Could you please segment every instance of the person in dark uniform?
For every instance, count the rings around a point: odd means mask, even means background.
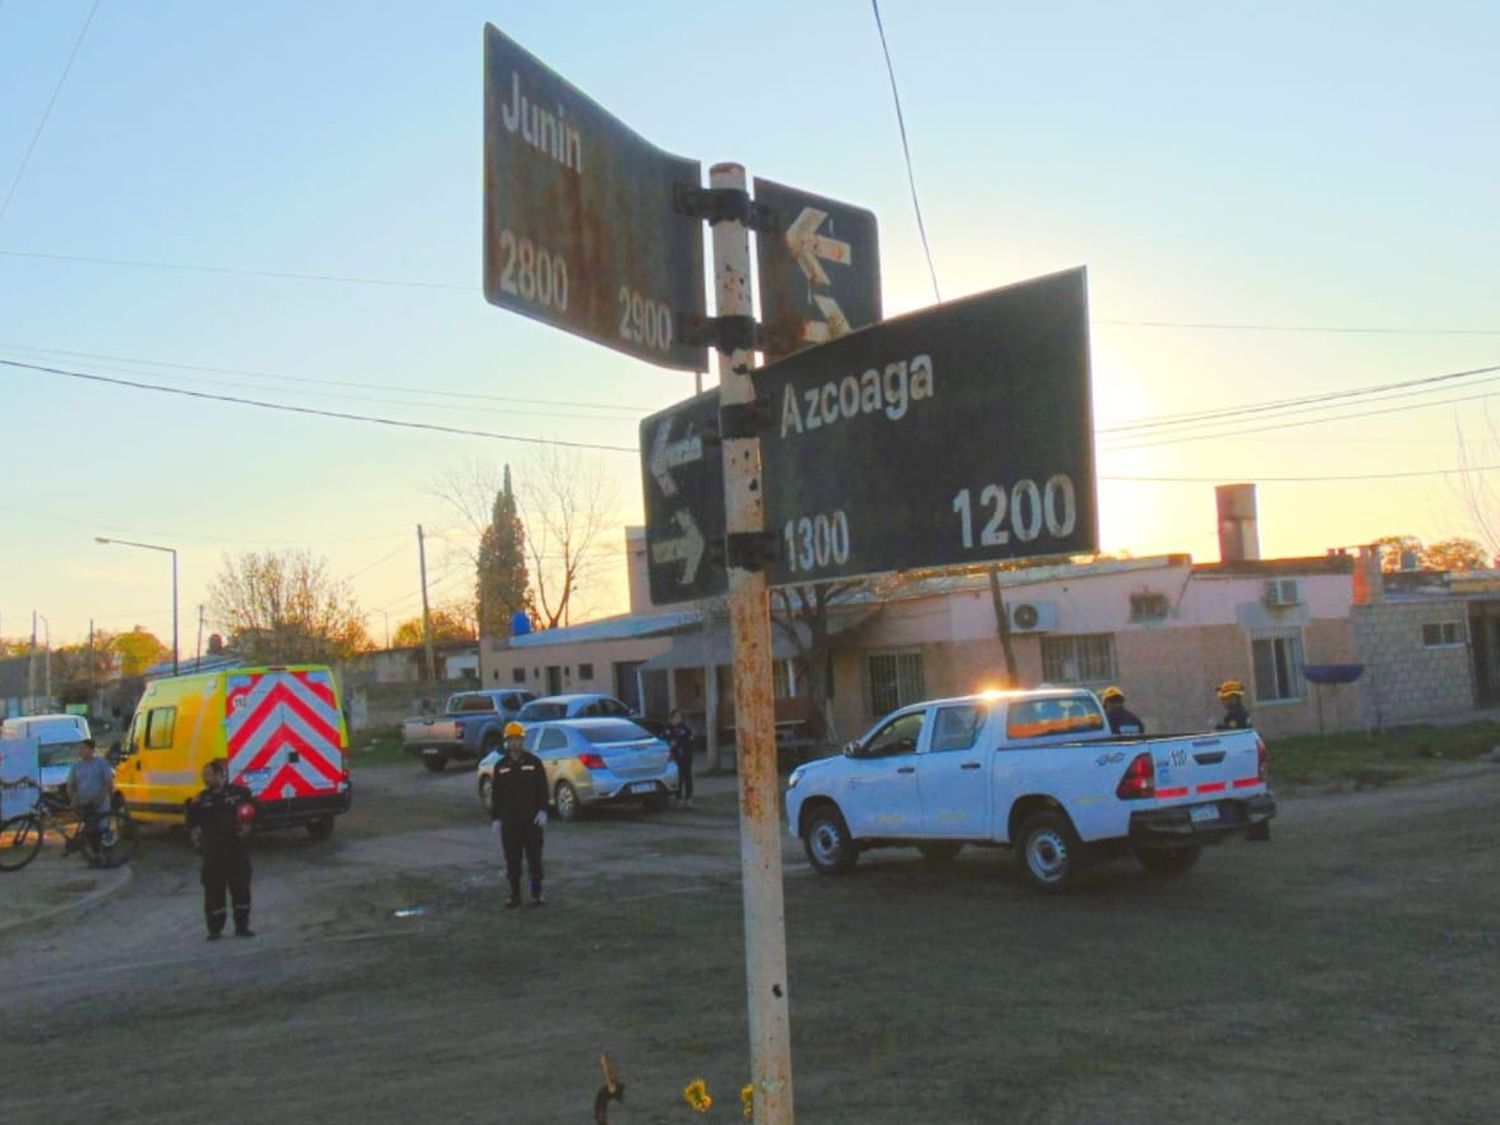
[[[490,795],[492,831],[501,837],[510,892],[506,908],[515,908],[521,904],[520,886],[523,854],[530,877],[530,889],[533,906],[544,905],[542,854],[548,802],[548,788],[542,762],[524,748],[525,727],[513,721],[505,726],[504,737],[506,754],[496,763]]]
[[[224,759],[217,759],[204,766],[202,773],[205,788],[187,803],[187,825],[199,831],[202,855],[201,882],[204,889],[204,908],[209,940],[219,940],[226,922],[225,893],[227,888],[233,909],[234,931],[237,937],[250,938],[251,868],[244,842],[249,833],[255,807],[250,790],[242,785],[229,784],[227,764]]]
[[[668,724],[661,734],[668,744],[672,761],[677,765],[678,781],[676,796],[683,807],[693,808],[693,787],[692,730],[685,724],[682,712],[675,708],[668,717]]]
[[[1126,735],[1139,735],[1145,733],[1143,721],[1125,706],[1125,697],[1123,691],[1116,686],[1110,685],[1100,695],[1112,733]]]
[[[1224,710],[1221,720],[1215,725],[1215,729],[1223,730],[1234,729],[1247,729],[1252,726],[1251,717],[1244,704],[1244,687],[1239,681],[1229,680],[1221,684],[1217,693]]]

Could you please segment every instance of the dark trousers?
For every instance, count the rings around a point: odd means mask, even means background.
[[[531,822],[515,825],[506,821],[502,826],[502,842],[511,897],[517,900],[520,896],[520,890],[523,854],[530,877],[530,890],[534,897],[540,894],[543,876],[542,857],[544,829]]]
[[[678,783],[676,795],[680,798],[691,799],[693,795],[693,757],[690,751],[676,758],[678,770]]]
[[[232,906],[236,933],[248,930],[251,904],[251,867],[248,857],[243,851],[218,854],[206,853],[200,875],[204,891],[204,912],[209,933],[216,934],[222,931],[226,922],[225,893],[227,888]]]

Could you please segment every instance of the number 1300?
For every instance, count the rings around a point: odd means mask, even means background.
[[[976,545],[971,489],[961,489],[953,499],[952,510],[960,516],[962,548],[1003,546],[1009,543],[1012,533],[1019,542],[1028,543],[1039,538],[1044,528],[1050,537],[1061,540],[1072,534],[1076,524],[1076,497],[1073,483],[1067,475],[1058,474],[1049,478],[1041,489],[1033,480],[1024,479],[1011,486],[1008,493],[1002,485],[988,484],[979,491],[979,507],[991,509],[983,525]]]

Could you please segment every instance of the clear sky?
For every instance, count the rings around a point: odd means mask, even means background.
[[[15,187],[0,222],[0,358],[327,409],[633,447],[639,418],[691,394],[693,376],[649,366],[487,305],[481,294],[482,25],[489,20],[660,147],[864,205],[878,214],[887,314],[933,302],[875,24],[868,2],[421,2],[102,0],[49,115],[46,108],[95,0],[0,0],[0,201]],[[1500,363],[1500,69],[1500,7],[1491,2],[975,3],[885,0],[883,6],[937,278],[945,299],[1081,264],[1089,266],[1103,548],[1216,558],[1213,482],[1258,480],[1263,552],[1306,555],[1402,531],[1430,539],[1473,532],[1453,476],[1337,482],[1268,479],[1453,470],[1464,430],[1476,464],[1500,464],[1483,412],[1495,383],[1480,377],[1407,398],[1344,405],[1337,413],[1391,412],[1260,431],[1244,420],[1226,437],[1152,445],[1104,430],[1140,419],[1343,391]],[[193,650],[196,607],[226,551],[306,544],[352,580],[376,635],[417,609],[416,523],[456,536],[454,515],[426,491],[441,470],[473,459],[522,461],[518,444],[294,416],[0,367],[0,633],[28,632],[33,608],[48,616],[53,642],[140,623],[166,636],[171,619],[166,556],[94,544],[96,534],[147,540],[181,549],[184,650]],[[39,255],[429,283],[399,286],[122,266]],[[637,456],[601,452],[620,484],[618,525],[642,520]],[[464,592],[470,576],[438,545],[430,558],[438,602]],[[1192,328],[1199,323],[1404,331],[1376,333]]]

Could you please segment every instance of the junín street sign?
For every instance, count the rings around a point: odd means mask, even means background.
[[[877,222],[873,212],[756,177],[754,181],[755,201],[772,212],[772,230],[760,229],[757,238],[757,260],[763,323],[762,347],[769,362],[879,322],[881,305]]]
[[[655,148],[493,26],[485,26],[484,287],[487,301],[671,369],[706,370],[706,348],[682,343],[679,317],[705,315],[702,221],[676,209],[679,190],[700,188],[701,164]]]
[[[899,570],[1095,551],[1097,543],[1085,271],[1076,269],[996,290],[891,320],[774,364],[755,374],[760,396],[770,405],[771,425],[761,438],[767,525],[779,548],[768,578],[776,586]],[[659,605],[722,593],[723,485],[721,453],[711,440],[718,396],[710,391],[645,420],[641,430],[652,599]]]

